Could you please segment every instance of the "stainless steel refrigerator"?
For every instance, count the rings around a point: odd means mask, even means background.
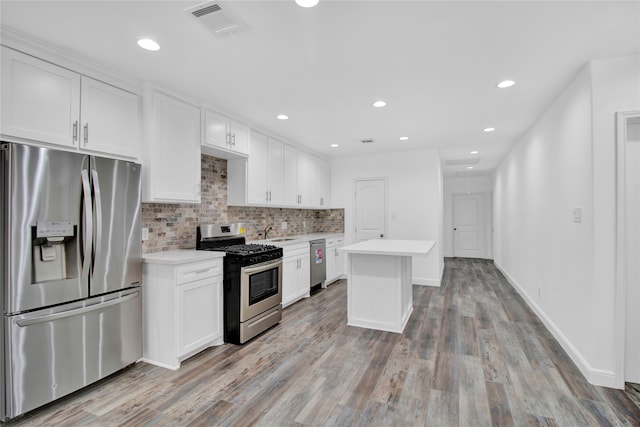
[[[142,355],[141,298],[141,201],[140,164],[20,144],[0,143],[0,189],[3,205],[0,213],[1,277],[2,335],[0,420],[12,418],[77,390],[139,360]]]

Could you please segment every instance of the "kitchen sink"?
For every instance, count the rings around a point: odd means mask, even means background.
[[[271,239],[268,241],[275,242],[283,242],[287,241],[296,240],[295,238],[274,238],[276,239]]]

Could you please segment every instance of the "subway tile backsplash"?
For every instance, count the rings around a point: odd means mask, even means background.
[[[268,237],[278,237],[319,232],[328,232],[337,233],[344,232],[344,209],[318,210],[227,206],[227,160],[203,155],[201,164],[202,172],[202,191],[200,204],[168,204],[142,203],[142,227],[149,227],[149,240],[143,242],[143,253],[178,249],[195,248],[196,228],[198,224],[244,222],[247,229],[246,238],[250,240],[261,238],[264,231],[268,226],[273,226]],[[287,229],[282,229],[283,221],[287,223]]]

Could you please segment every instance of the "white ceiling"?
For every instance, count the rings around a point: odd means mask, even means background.
[[[640,53],[640,1],[496,1],[321,1],[317,8],[303,9],[292,1],[234,1],[218,2],[246,22],[249,30],[226,38],[217,38],[183,11],[203,1],[0,1],[1,26],[41,40],[140,81],[155,81],[223,109],[266,131],[330,157],[426,148],[440,148],[443,161],[473,157],[469,152],[478,149],[480,160],[473,172],[490,172],[588,60]],[[135,43],[141,37],[153,38],[162,46],[159,52],[142,51]],[[511,89],[497,89],[494,85],[507,78],[518,82]],[[466,166],[445,167],[447,175],[466,170]],[[371,104],[380,98],[389,104],[383,109],[374,109]],[[364,145],[358,140],[373,137],[376,143]],[[274,117],[282,112],[291,118],[282,122]],[[483,127],[497,127],[495,132],[483,133]],[[399,136],[409,136],[409,141],[399,142]],[[341,144],[337,149],[328,147],[333,143]]]

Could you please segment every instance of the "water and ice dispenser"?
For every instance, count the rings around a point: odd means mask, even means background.
[[[33,278],[34,283],[62,280],[72,278],[76,276],[77,266],[76,260],[78,249],[77,227],[72,222],[64,221],[43,221],[32,227],[32,254]]]

